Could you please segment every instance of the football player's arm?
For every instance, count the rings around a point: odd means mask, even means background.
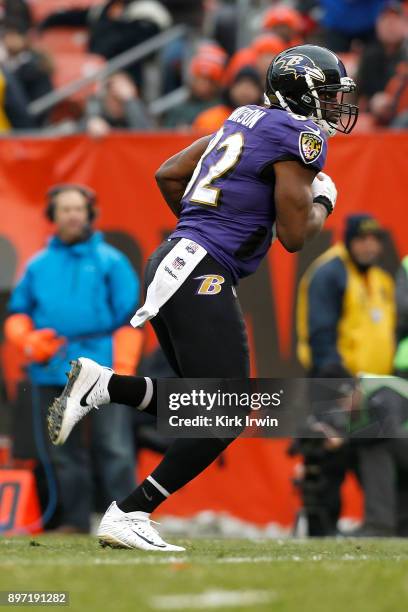
[[[302,249],[306,241],[320,232],[328,215],[327,207],[319,203],[313,203],[312,183],[316,175],[316,171],[303,165],[296,161],[282,161],[274,164],[275,178],[275,196],[277,236],[286,250],[290,252],[295,252]]]
[[[201,157],[205,151],[212,137],[213,136],[206,136],[196,141],[191,145],[172,157],[162,164],[155,174],[155,178],[159,188],[166,202],[174,214],[179,217],[181,210],[181,199],[197,165]]]

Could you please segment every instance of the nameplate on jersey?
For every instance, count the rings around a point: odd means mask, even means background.
[[[244,106],[237,109],[231,114],[228,120],[235,122],[251,129],[254,128],[259,121],[261,119],[267,114],[265,111],[258,108],[253,109]]]
[[[324,141],[322,137],[313,131],[302,131],[299,137],[299,150],[304,163],[309,164],[315,162],[320,156],[323,150]]]

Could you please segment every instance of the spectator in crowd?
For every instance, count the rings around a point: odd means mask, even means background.
[[[406,434],[408,422],[408,381],[395,377],[374,377],[370,375],[361,377],[352,395],[351,410],[352,435],[351,444],[354,448],[357,456],[359,480],[363,490],[365,500],[364,507],[364,520],[362,526],[350,535],[361,537],[408,536],[408,439]]]
[[[101,55],[108,60],[147,40],[170,26],[172,22],[171,16],[162,3],[156,0],[107,0],[101,5],[83,9],[72,9],[51,14],[39,25],[42,30],[56,26],[89,27],[89,52]],[[140,62],[126,68],[136,83],[140,86],[142,77]]]
[[[184,78],[183,69],[188,57],[191,57],[191,48],[188,37],[180,37],[168,43],[163,50],[161,54],[161,94],[165,95],[183,86]],[[168,9],[175,24],[179,24],[186,25],[193,30],[194,34],[200,35],[203,30],[206,0],[196,0],[192,2],[189,0],[162,0],[163,5]]]
[[[388,375],[392,373],[395,342],[395,311],[394,284],[391,276],[376,265],[382,250],[382,230],[376,219],[366,214],[354,214],[346,219],[344,242],[336,244],[314,262],[302,278],[299,290],[297,310],[298,356],[302,365],[312,378],[341,378],[354,376],[360,372],[368,372],[379,375]],[[321,454],[318,459],[327,488],[321,502],[321,511],[334,533],[340,510],[340,487],[346,471],[353,462],[349,447],[332,448]],[[305,456],[306,466],[309,459]]]
[[[263,82],[265,81],[266,73],[269,66],[275,56],[287,48],[287,45],[280,38],[275,35],[269,34],[263,34],[258,36],[252,41],[251,45],[238,51],[231,59],[226,69],[225,79],[228,83],[232,82],[238,72],[243,68],[249,66],[256,68]]]
[[[207,10],[206,17],[207,26],[211,37],[215,39],[228,54],[230,56],[237,50],[239,27],[240,12],[237,8],[236,0],[207,0],[205,4]]]
[[[395,75],[398,64],[408,59],[407,49],[408,23],[407,15],[403,7],[398,3],[388,4],[380,14],[376,23],[377,40],[366,47],[362,55],[357,77],[360,97],[360,107],[363,102],[369,109],[371,105],[376,114],[380,114],[380,107],[384,107],[379,98],[373,101],[373,96],[379,92],[383,92],[391,78]]]
[[[47,407],[62,390],[69,361],[81,355],[95,359],[126,374],[134,373],[140,350],[141,335],[126,325],[138,302],[139,281],[128,260],[123,254],[106,243],[101,234],[93,230],[93,220],[95,216],[95,195],[86,186],[64,184],[50,190],[46,214],[55,224],[56,231],[46,248],[33,257],[14,290],[9,303],[9,315],[5,327],[6,338],[22,350],[28,361],[28,373],[33,387],[34,409],[41,411],[44,421]],[[111,410],[97,411],[91,417],[90,444],[98,482],[106,505],[112,497],[122,497],[134,484],[134,452],[131,430],[131,411],[126,405]],[[90,449],[84,446],[84,429],[78,428],[68,444],[50,449],[54,460],[61,507],[61,532],[89,532],[92,506],[92,485],[90,463]]]
[[[27,31],[32,25],[32,18],[29,6],[26,0],[0,0],[0,26],[4,26],[5,22],[12,20],[16,25],[24,31]]]
[[[217,56],[203,55],[198,55],[190,62],[189,73],[189,98],[183,103],[169,111],[165,116],[163,122],[164,127],[171,128],[183,128],[190,127],[200,113],[211,107],[217,106],[222,102],[221,93],[224,74],[224,68],[222,63]]]
[[[194,128],[207,134],[211,134],[219,129],[235,108],[250,104],[255,104],[259,105],[263,104],[263,98],[264,86],[257,71],[253,68],[249,66],[244,68],[239,71],[230,87],[224,92],[224,103],[202,112],[196,119],[193,124]]]
[[[291,448],[291,454],[303,454],[305,458],[303,470],[299,473],[296,483],[300,489],[305,504],[301,514],[307,519],[308,535],[326,535],[329,529],[334,533],[338,515],[338,495],[333,496],[333,480],[342,480],[343,468],[348,463],[339,459],[354,460],[355,466],[364,495],[364,518],[362,526],[350,533],[355,537],[408,536],[408,440],[406,434],[408,422],[408,382],[393,376],[376,376],[372,374],[362,374],[355,378],[343,378],[329,385],[315,381],[315,395],[319,403],[314,405],[315,415],[308,422],[303,434],[309,436],[296,441]]]
[[[393,281],[390,275],[375,265],[382,252],[382,230],[376,219],[367,214],[356,214],[347,217],[343,243],[336,244],[314,262],[301,280],[297,310],[298,338],[298,355],[303,367],[318,377],[327,366],[339,365],[353,375],[361,371],[386,375],[391,373],[394,349],[395,302],[393,292]],[[381,346],[381,351],[376,350]]]
[[[394,363],[395,369],[399,376],[403,376],[404,378],[408,378],[408,256],[405,256],[401,263],[401,266],[397,274],[396,285],[397,322],[397,350]]]
[[[27,110],[28,102],[20,85],[16,78],[4,65],[0,70],[0,133],[4,133],[14,129],[30,129],[34,127],[34,122]]]
[[[5,65],[10,72],[14,74],[17,80],[21,86],[27,101],[31,102],[50,92],[53,88],[51,80],[52,67],[49,58],[43,53],[33,49],[29,35],[24,25],[19,25],[19,21],[10,19],[5,22],[4,28],[3,43],[7,54]],[[45,122],[46,115],[39,117],[37,122],[39,126]]]
[[[205,11],[205,5],[207,0],[194,0],[194,3],[189,0],[161,0],[161,2],[168,10],[175,24],[186,24],[190,27],[198,31],[202,29]]]
[[[209,60],[213,60],[218,63],[222,66],[225,67],[228,59],[228,55],[224,49],[215,41],[211,39],[202,39],[198,44],[195,55]]]
[[[185,79],[184,69],[186,64],[185,60],[186,56],[191,57],[191,47],[185,39],[178,39],[165,48],[161,57],[161,86],[162,94],[165,95],[178,88],[183,86]],[[223,67],[226,65],[228,56],[224,49],[216,42],[210,39],[202,39],[195,48],[194,56],[198,56],[201,58],[205,58],[209,61],[213,61]]]
[[[153,123],[148,115],[144,105],[138,95],[138,89],[131,78],[124,71],[114,74],[107,78],[98,95],[90,98],[87,102],[84,121],[86,130],[91,136],[100,137],[107,134],[113,129],[147,130],[153,127]]]
[[[275,57],[287,47],[287,44],[280,38],[275,35],[266,34],[256,37],[251,45],[254,53],[254,65],[263,83],[265,83],[266,76],[268,69]]]
[[[375,124],[383,127],[388,126],[394,129],[408,129],[408,60],[397,66],[395,75],[391,79],[387,85],[385,91],[376,93],[372,98],[370,102],[370,111]]]
[[[296,10],[287,6],[281,5],[268,9],[263,16],[262,25],[262,29],[280,38],[285,43],[286,47],[289,47],[303,44],[303,35],[304,27],[302,15]]]
[[[351,0],[320,0],[320,4],[322,11],[321,23],[324,29],[324,45],[337,53],[347,52],[351,49],[354,42],[362,43],[366,44],[375,40],[375,26],[377,18],[383,9],[389,2],[389,0]]]
[[[391,116],[390,126],[394,129],[408,129],[408,61],[399,64],[396,74],[391,80],[387,86],[385,93],[390,96],[390,118]]]
[[[232,56],[226,70],[226,81],[231,82],[239,70],[245,66],[251,65],[257,67],[263,79],[266,75],[266,71],[274,57],[279,53],[291,46],[302,44],[302,38],[303,24],[301,15],[295,10],[286,6],[278,5],[267,10],[264,15],[262,21],[261,32],[254,38],[249,46],[237,50]]]

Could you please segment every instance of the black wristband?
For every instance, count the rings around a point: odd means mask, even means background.
[[[329,199],[325,196],[320,195],[314,198],[313,203],[318,203],[322,205],[326,208],[328,217],[332,213],[334,208],[332,204]]]

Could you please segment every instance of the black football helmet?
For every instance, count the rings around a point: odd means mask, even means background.
[[[268,70],[266,79],[265,100],[269,105],[276,104],[288,111],[311,118],[330,135],[334,135],[336,131],[349,134],[355,126],[358,116],[358,106],[344,102],[344,96],[356,90],[356,83],[348,76],[343,63],[334,53],[323,47],[312,45],[302,45],[287,49],[276,56]]]

